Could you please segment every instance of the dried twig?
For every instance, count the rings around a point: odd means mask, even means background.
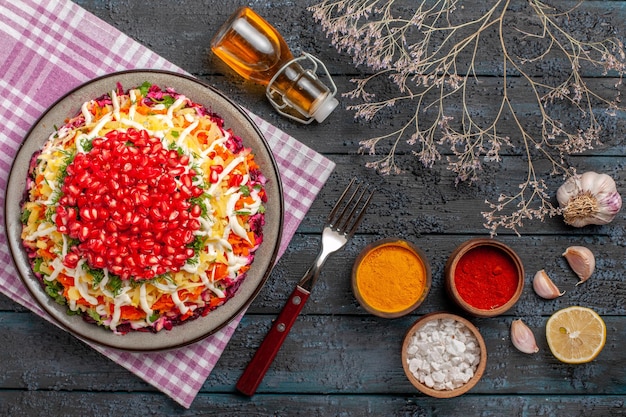
[[[490,210],[482,213],[493,236],[500,227],[517,231],[527,219],[543,219],[560,211],[551,203],[542,174],[535,171],[534,159],[544,157],[551,163],[550,174],[572,175],[575,170],[565,162],[565,156],[591,149],[598,144],[601,127],[596,108],[603,108],[607,114],[614,115],[620,110],[619,92],[626,63],[623,43],[613,35],[603,37],[601,41],[585,40],[584,33],[577,36],[564,28],[581,3],[561,12],[539,0],[494,0],[482,3],[487,10],[474,20],[463,20],[466,14],[456,12],[464,6],[461,0],[423,0],[411,4],[405,18],[394,8],[400,0],[325,0],[309,9],[320,23],[337,49],[350,54],[355,64],[369,67],[374,74],[354,80],[355,88],[344,95],[362,102],[349,107],[357,112],[355,116],[370,120],[384,110],[401,103],[414,110],[402,127],[390,133],[362,141],[360,151],[375,155],[379,145],[391,144],[386,156],[367,164],[385,174],[402,172],[395,162],[396,149],[402,140],[418,148],[412,152],[428,168],[442,157],[442,148],[451,153],[447,158],[448,168],[456,174],[458,181],[477,181],[484,162],[499,161],[504,149],[520,150],[528,162],[526,173],[515,192],[501,194],[495,202],[485,201]],[[470,104],[471,90],[480,84],[478,65],[486,58],[499,56],[501,85],[499,98],[493,115],[477,117]],[[587,68],[602,68],[605,75],[610,72],[616,79],[616,96],[609,99],[594,91],[582,75]],[[510,83],[521,84],[532,94],[539,121],[529,122],[518,108]],[[380,98],[369,92],[369,88],[381,79],[390,81],[398,88],[392,96]],[[537,76],[537,66],[548,59],[559,59],[562,65],[557,75]],[[523,28],[510,16],[512,5],[525,7],[529,23]],[[568,105],[576,114],[569,126],[552,115]],[[485,48],[485,37],[495,35],[499,50]],[[515,128],[515,132],[500,132],[504,118]],[[533,46],[523,51],[522,44]]]

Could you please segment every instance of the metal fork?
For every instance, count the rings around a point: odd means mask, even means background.
[[[278,352],[296,319],[302,310],[319,275],[321,269],[329,255],[343,247],[354,234],[361,222],[373,196],[373,191],[358,182],[353,178],[329,214],[322,232],[321,249],[312,265],[307,271],[294,290],[249,364],[240,378],[236,386],[239,391],[245,395],[252,396],[255,392]]]

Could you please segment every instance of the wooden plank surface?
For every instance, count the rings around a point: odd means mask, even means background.
[[[242,1],[185,0],[174,3],[164,0],[75,0],[80,5],[195,76],[224,91],[235,100],[338,164],[259,296],[255,300],[190,410],[185,410],[151,386],[7,298],[0,295],[0,416],[174,416],[214,415],[219,416],[335,416],[625,416],[626,382],[626,303],[625,220],[622,212],[611,225],[576,229],[565,226],[560,217],[525,224],[519,236],[504,230],[497,237],[518,251],[526,270],[526,288],[518,304],[503,317],[473,320],[487,341],[488,363],[484,378],[467,395],[443,401],[420,395],[405,378],[400,361],[400,344],[411,323],[423,314],[438,310],[456,311],[443,290],[443,266],[454,248],[468,238],[489,236],[480,213],[486,210],[484,199],[493,199],[503,190],[513,188],[525,173],[525,161],[514,152],[508,152],[501,163],[486,167],[482,183],[454,186],[454,175],[441,164],[427,170],[405,148],[401,149],[399,163],[406,173],[386,178],[363,166],[374,157],[358,153],[359,141],[386,132],[414,110],[404,106],[372,124],[354,119],[345,99],[325,123],[299,126],[276,114],[265,98],[262,88],[233,76],[209,56],[209,42],[218,27]],[[340,253],[328,261],[306,307],[253,399],[236,395],[234,385],[291,290],[317,253],[323,219],[351,176],[360,175],[379,189],[359,234]],[[364,245],[386,236],[398,236],[414,242],[425,251],[433,269],[433,286],[427,299],[416,312],[402,319],[388,320],[373,317],[359,307],[349,288],[352,262]],[[326,62],[341,92],[351,89],[350,79],[359,74],[348,56],[336,52],[305,8],[316,2],[279,0],[271,2],[251,2],[251,6],[277,27],[296,53],[305,49]],[[546,320],[555,310],[571,305],[592,306],[606,320],[608,336],[604,351],[593,363],[576,366],[562,364],[551,356],[543,333]],[[606,145],[567,160],[581,171],[594,170],[611,174],[624,195],[626,119],[621,115],[607,121],[602,140]],[[609,28],[626,37],[626,1],[589,1],[582,4],[576,25],[600,19],[599,31]],[[575,287],[576,279],[561,255],[569,245],[589,246],[597,256],[596,272],[586,284]],[[511,320],[522,317],[534,331],[541,351],[532,357],[515,351],[508,335]],[[487,60],[479,65],[484,86],[470,100],[477,106],[497,99],[497,62]],[[538,269],[546,269],[566,295],[553,301],[542,300],[531,291],[530,280]],[[600,89],[616,80],[589,71],[586,81]],[[465,1],[464,13],[479,15],[485,6],[481,0]],[[520,93],[518,105],[530,107],[533,98]],[[552,192],[560,185],[561,178],[545,178]],[[524,20],[524,1],[518,1],[516,18]]]

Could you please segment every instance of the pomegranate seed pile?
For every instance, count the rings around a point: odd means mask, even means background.
[[[122,334],[135,330],[157,332],[208,314],[232,297],[253,262],[255,251],[261,243],[264,220],[265,180],[249,149],[244,147],[242,140],[224,127],[221,118],[174,91],[146,84],[123,92],[119,85],[117,90],[84,104],[80,113],[51,135],[41,152],[33,156],[28,181],[28,197],[23,206],[23,242],[32,262],[32,267],[48,294],[72,311],[82,313],[85,319]]]
[[[200,206],[190,200],[202,196],[204,190],[192,184],[196,173],[188,167],[189,158],[174,151],[163,148],[160,139],[149,136],[145,130],[139,131],[132,128],[125,132],[111,131],[101,138],[94,138],[90,152],[78,154],[67,168],[67,175],[61,189],[62,195],[56,208],[56,220],[57,230],[79,241],[65,257],[62,264],[74,269],[82,256],[91,268],[104,268],[123,279],[151,279],[168,271],[179,271],[188,259],[194,256],[194,250],[186,246],[194,240],[194,233],[200,229]]]

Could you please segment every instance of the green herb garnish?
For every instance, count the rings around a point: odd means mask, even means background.
[[[93,145],[92,140],[91,140],[88,138],[82,138],[80,142],[82,147],[86,153],[91,151],[93,147]]]
[[[123,284],[123,283],[120,277],[116,275],[109,274],[109,279],[107,284],[107,288],[113,293],[114,297],[118,296],[120,294]]]
[[[162,103],[163,104],[167,107],[170,107],[175,101],[174,97],[167,95],[169,96],[164,96]]]
[[[250,188],[246,185],[241,185],[239,189],[239,190],[242,194],[242,195],[246,197],[250,196]]]
[[[76,152],[68,151],[64,151],[62,152],[65,156],[65,157],[63,161],[63,165],[61,166],[57,179],[58,184],[62,184],[64,180],[67,175],[67,170],[68,166],[72,163],[76,155]]]
[[[54,224],[53,217],[53,216],[56,212],[56,207],[54,206],[48,206],[45,213],[45,218],[47,222],[52,223]],[[60,198],[55,195],[55,198]]]
[[[29,216],[30,218],[31,211],[26,209],[24,210],[23,210],[21,215],[20,218],[21,223],[25,225],[27,223]]]
[[[95,309],[91,308],[90,308],[86,310],[87,315],[93,319],[98,325],[102,325],[103,324],[102,317],[97,313]]]
[[[102,281],[104,278],[104,271],[101,269],[94,269],[90,267],[87,263],[83,263],[82,265],[82,269],[86,272],[92,276],[93,282],[92,284],[94,287],[99,285]]]
[[[43,259],[40,257],[35,258],[35,259],[33,263],[33,271],[36,273],[47,275],[42,272],[40,268],[42,263],[43,263]]]
[[[57,281],[47,282],[49,281],[44,280],[45,286],[45,292],[51,297],[60,305],[67,305],[66,300],[63,295],[64,288],[62,284]]]
[[[191,242],[191,247],[196,251],[200,251],[204,249],[205,245],[205,238],[201,236],[196,236],[192,243]]]
[[[145,81],[139,88],[140,93],[145,97],[148,93],[150,88],[151,88],[152,84],[147,81]]]

